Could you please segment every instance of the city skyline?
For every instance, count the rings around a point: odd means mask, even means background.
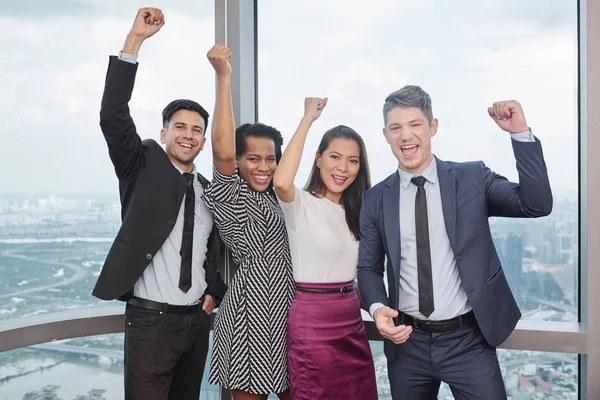
[[[96,225],[78,220],[83,216],[95,219],[95,214],[88,211],[102,209],[101,202],[83,200],[74,202],[55,200],[53,207],[51,201],[38,203],[14,202],[16,207],[25,205],[59,217],[61,210],[70,215],[66,225],[57,226],[52,219],[43,219],[31,225],[19,225],[22,230],[14,238],[40,235],[42,240],[26,241],[0,239],[0,273],[10,272],[4,286],[0,286],[0,299],[5,299],[5,306],[0,308],[0,321],[76,309],[83,310],[98,307],[123,306],[121,302],[104,302],[91,296],[91,288],[98,275],[114,234],[119,225],[119,215],[111,212],[108,216],[109,227],[101,221],[96,221]],[[84,393],[94,388],[108,389],[109,399],[117,399],[122,383],[121,367],[119,363],[122,347],[122,334],[113,334],[94,337],[70,339],[65,342],[7,352],[0,355],[11,362],[0,362],[0,381],[9,376],[13,376],[1,386],[3,393],[24,393],[39,390],[46,384],[61,384],[55,391],[60,395],[67,393]],[[493,218],[491,224],[496,238],[511,238],[521,246],[517,250],[513,243],[499,249],[504,262],[516,262],[516,266],[506,265],[507,271],[518,269],[523,273],[535,274],[528,294],[538,297],[543,303],[521,303],[520,296],[528,291],[513,288],[523,311],[523,319],[542,319],[550,321],[577,320],[577,311],[552,304],[555,299],[531,290],[555,284],[545,278],[535,282],[539,273],[560,266],[571,275],[570,282],[576,285],[576,260],[561,258],[561,252],[565,246],[556,247],[556,252],[540,253],[533,250],[545,248],[544,243],[556,237],[552,226],[572,226],[574,222],[569,219],[577,214],[573,203],[555,216],[531,221]],[[564,400],[577,397],[577,355],[499,350],[498,355],[508,391],[516,399],[532,393],[538,393],[548,399]],[[380,399],[391,399],[381,342],[375,342],[373,347]],[[92,230],[104,227],[103,240],[77,235],[68,240],[62,239],[64,230],[76,232],[91,225]],[[51,378],[60,375],[62,370],[79,375],[78,386]],[[441,386],[440,399],[452,399],[450,392],[446,386]],[[570,236],[573,240],[566,242],[574,251],[578,245],[576,241],[577,229]],[[205,386],[206,393],[218,394],[218,388]],[[27,384],[29,376],[35,376],[36,385]],[[530,235],[547,230],[548,235]],[[90,376],[101,376],[103,384]],[[35,371],[45,365],[44,373]],[[516,282],[509,277],[512,286]],[[524,271],[527,264],[529,273]]]

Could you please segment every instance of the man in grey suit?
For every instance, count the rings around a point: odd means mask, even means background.
[[[495,350],[513,331],[521,315],[507,282],[494,247],[488,221],[488,217],[539,217],[548,215],[552,208],[552,196],[540,142],[527,125],[521,105],[516,101],[501,101],[488,108],[488,113],[501,129],[510,133],[520,183],[511,182],[487,168],[483,162],[447,162],[434,157],[431,151],[431,138],[437,133],[438,121],[433,117],[430,96],[418,86],[407,86],[387,96],[383,109],[385,126],[383,133],[398,161],[398,170],[363,195],[360,222],[361,234],[358,273],[358,282],[361,295],[383,337],[393,399],[436,399],[441,380],[448,383],[456,399],[506,399],[506,394]],[[384,286],[384,259],[386,259],[389,297]]]

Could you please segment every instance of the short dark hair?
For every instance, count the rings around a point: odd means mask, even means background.
[[[196,112],[203,118],[205,124],[204,135],[208,126],[208,122],[209,114],[201,105],[194,101],[186,99],[177,99],[168,104],[164,109],[162,113],[162,117],[163,127],[166,129],[168,125],[174,114],[178,111],[182,110],[186,110]]]
[[[252,124],[248,123],[240,125],[236,130],[235,134],[236,148],[236,157],[239,157],[245,153],[247,148],[246,139],[249,137],[268,138],[274,142],[276,160],[278,164],[282,155],[283,138],[279,130],[273,127],[257,122]]]
[[[357,241],[360,237],[359,220],[362,197],[362,193],[366,190],[371,188],[370,172],[365,144],[361,136],[351,128],[343,125],[339,125],[327,131],[323,136],[318,148],[318,152],[321,156],[327,150],[331,141],[337,138],[353,140],[358,144],[359,150],[360,168],[356,179],[346,188],[342,194],[341,201],[345,211],[346,221],[349,229]],[[326,191],[326,187],[321,177],[315,158],[308,181],[304,189],[313,195],[322,196]]]

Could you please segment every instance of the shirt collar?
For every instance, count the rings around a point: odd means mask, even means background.
[[[416,175],[398,168],[398,172],[402,187],[405,189],[408,187],[411,182],[411,179],[416,176],[423,176],[428,182],[432,183],[436,183],[437,179],[437,165],[436,158],[432,156],[432,160],[427,168],[420,174]]]
[[[195,165],[196,164],[193,164],[193,168],[191,173],[194,175],[194,182],[198,181],[197,173],[197,169]],[[174,164],[173,165],[182,175],[184,172],[184,171]]]

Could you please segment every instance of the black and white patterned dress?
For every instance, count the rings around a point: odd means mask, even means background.
[[[213,350],[208,383],[219,384],[230,389],[239,389],[255,394],[279,393],[289,389],[286,350],[286,330],[288,311],[295,291],[288,240],[283,213],[274,195],[251,190],[237,172],[231,176],[222,175],[215,168],[213,183],[205,190],[203,197],[212,213],[224,241],[231,250],[234,258],[239,267],[220,306],[215,320]]]

